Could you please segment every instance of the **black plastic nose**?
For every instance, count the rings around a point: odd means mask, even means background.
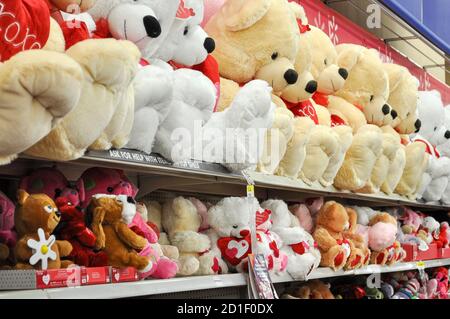
[[[162,31],[161,26],[158,20],[154,17],[149,15],[150,16],[145,16],[143,19],[144,26],[146,30],[147,35],[152,38],[156,38],[160,36]]]
[[[446,139],[450,139],[450,131],[446,131],[444,136],[445,136]]]
[[[61,212],[60,211],[56,211],[55,213],[57,217],[61,217]]]
[[[309,81],[306,86],[305,91],[311,94],[315,93],[317,91],[318,85],[317,81],[311,80],[313,81]]]
[[[418,119],[415,123],[415,125],[414,123],[416,129],[416,133],[419,132],[422,124],[420,120]]]
[[[394,110],[392,110],[391,113],[392,118],[395,119],[398,117],[398,113]]]
[[[291,69],[290,69],[285,72],[284,77],[287,83],[291,85],[296,83],[298,79],[298,74],[295,70]]]
[[[215,43],[214,39],[207,37],[204,42],[204,47],[208,53],[209,54],[211,54],[215,49]]]
[[[130,196],[127,197],[127,202],[133,204],[135,204],[136,203],[134,199]]]
[[[344,68],[340,68],[338,71],[338,72],[345,81],[348,77],[348,71],[345,69]]]
[[[382,111],[384,115],[388,115],[390,113],[391,109],[389,106],[390,105],[385,104],[384,106],[383,104]]]

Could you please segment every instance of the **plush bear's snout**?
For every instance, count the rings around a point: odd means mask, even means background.
[[[318,82],[313,80],[314,81],[309,81],[306,86],[305,89],[305,91],[311,94],[315,93],[317,91],[318,87]]]
[[[290,69],[285,72],[284,77],[287,83],[291,85],[295,84],[297,82],[298,78],[298,74],[295,70],[291,69]]]
[[[209,54],[211,54],[215,49],[215,40],[209,37],[205,39],[204,43],[204,47],[208,53]]]
[[[147,35],[152,38],[156,38],[160,36],[162,31],[161,26],[158,20],[153,16],[148,15],[143,18],[143,22]]]
[[[348,74],[349,75],[347,70],[343,68],[340,68],[338,71],[339,75],[345,80],[348,78]]]

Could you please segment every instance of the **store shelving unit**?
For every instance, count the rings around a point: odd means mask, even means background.
[[[247,283],[246,275],[240,274],[228,274],[225,275],[177,278],[166,280],[148,280],[136,282],[90,286],[41,290],[17,291],[0,292],[0,299],[13,299],[18,298],[41,299],[67,299],[82,298],[87,299],[104,298],[108,299],[138,297],[186,292],[188,290],[191,292],[214,289],[219,289],[231,287],[244,287]],[[312,272],[307,280],[358,275],[365,275],[412,270],[419,268],[416,262],[409,262],[407,263],[401,263],[391,266],[379,266],[373,265],[360,269],[352,271],[341,271],[335,272],[328,268],[320,268]],[[440,260],[432,260],[424,262],[424,268],[430,268],[450,265],[450,259],[442,259]],[[272,279],[275,284],[287,284],[295,282],[287,273],[282,276],[274,275]]]

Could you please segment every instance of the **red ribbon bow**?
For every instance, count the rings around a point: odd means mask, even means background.
[[[309,31],[311,31],[310,25],[308,24],[303,24],[302,19],[297,19],[297,23],[301,34],[303,34]]]

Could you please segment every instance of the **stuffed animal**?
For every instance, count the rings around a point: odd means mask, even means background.
[[[14,216],[15,226],[19,239],[14,249],[14,254],[17,261],[16,269],[55,269],[66,268],[74,263],[68,260],[62,260],[60,259],[69,256],[72,250],[72,246],[68,241],[62,240],[56,240],[51,234],[58,225],[61,219],[57,206],[51,198],[44,194],[30,195],[23,190],[18,190],[18,206]]]
[[[77,105],[81,92],[83,79],[80,65],[69,56],[64,53],[64,40],[61,30],[55,20],[51,19],[47,1],[41,0],[6,0],[1,2],[4,19],[0,23],[0,85],[2,89],[0,93],[0,116],[2,120],[0,126],[0,165],[7,164],[17,157],[17,154],[23,152],[43,138]],[[38,24],[33,18],[37,16],[41,17]],[[17,117],[18,113],[17,108],[20,104],[20,118]],[[14,37],[11,33],[12,29],[16,33]]]
[[[73,248],[70,254],[67,258],[79,266],[92,267],[102,267],[108,265],[108,258],[105,252],[94,252],[93,248],[96,242],[96,237],[92,231],[85,225],[85,214],[66,197],[58,197],[56,200],[56,204],[61,215],[61,227],[58,227],[57,234],[58,239],[69,241]]]
[[[179,270],[178,274],[182,276],[201,275],[212,275],[220,272],[224,273],[228,272],[226,266],[211,251],[211,242],[207,235],[199,232],[202,222],[201,218],[194,204],[188,199],[180,197],[165,202],[163,206],[162,222],[164,229],[167,231],[171,244],[177,247],[180,255],[179,260]]]
[[[230,197],[222,200],[208,210],[208,218],[211,229],[207,232],[210,237],[214,253],[219,255],[227,264],[232,269],[241,272],[246,272],[248,265],[248,255],[252,253],[251,235],[250,231],[251,227],[252,218],[255,218],[256,236],[257,241],[255,246],[258,254],[264,255],[267,265],[268,270],[274,274],[285,271],[288,262],[288,258],[283,251],[280,251],[281,244],[281,240],[278,235],[271,231],[271,211],[260,207],[256,199],[249,200],[246,198]]]
[[[358,227],[358,214],[353,208],[346,207],[347,212],[349,217],[349,223],[350,225],[348,230],[343,233],[345,237],[353,242],[355,246],[355,252],[357,256],[361,256],[361,260],[357,264],[356,259],[353,264],[349,263],[346,266],[347,269],[353,269],[359,267],[367,266],[369,264],[371,255],[370,249],[368,248],[368,244],[361,235],[357,233]]]
[[[444,267],[439,267],[434,270],[433,273],[434,278],[437,282],[437,287],[436,291],[438,300],[439,299],[449,299],[449,293],[448,295],[449,287],[449,280],[448,269]]]
[[[424,91],[419,93],[418,117],[421,122],[421,126],[413,140],[417,142],[423,143],[429,156],[428,164],[421,180],[419,189],[417,193],[418,197],[423,199],[428,202],[438,202],[441,198],[448,184],[448,165],[450,165],[450,159],[446,157],[441,157],[436,147],[439,137],[439,133],[444,126],[445,112],[439,92],[435,91]]]
[[[261,207],[272,211],[272,231],[280,237],[283,243],[280,251],[285,253],[288,257],[288,263],[286,271],[296,280],[305,280],[310,273],[320,265],[320,251],[316,248],[314,240],[310,234],[300,227],[296,225],[296,219],[289,210],[287,204],[280,200],[269,200],[262,203]]]
[[[320,265],[324,267],[329,267],[336,271],[341,269],[348,264],[350,257],[351,259],[350,263],[356,268],[360,263],[363,256],[356,254],[355,247],[352,241],[345,238],[344,233],[350,227],[348,214],[344,206],[333,201],[329,201],[321,208],[317,215],[316,226],[313,236],[321,253],[322,257]]]
[[[434,237],[433,243],[436,243],[438,248],[448,248],[449,246],[450,232],[450,228],[448,222],[441,222],[439,232]]]
[[[79,206],[81,202],[85,201],[84,186],[81,179],[77,181],[76,185],[72,186],[62,172],[55,168],[40,168],[33,171],[29,175],[22,177],[18,188],[25,190],[30,194],[45,194],[54,200],[55,200],[59,197],[65,197],[75,206]]]
[[[12,250],[16,244],[17,240],[17,235],[14,229],[14,219],[15,205],[4,193],[0,192],[0,243],[4,244]]]
[[[295,216],[298,222],[298,225],[301,227],[310,234],[312,234],[314,229],[314,222],[313,217],[311,213],[306,205],[302,203],[298,203],[300,204],[296,204],[289,206],[289,208],[290,212]]]
[[[272,86],[274,94],[279,94],[290,84],[296,84],[298,75],[293,66],[298,49],[299,28],[293,11],[286,0],[253,0],[244,2],[237,0],[225,2],[222,8],[206,23],[205,30],[216,40],[216,50],[212,53],[219,63],[220,75],[225,78],[218,109],[225,109],[221,104],[229,105],[239,87],[237,83],[245,84],[254,79],[264,80]],[[284,155],[287,145],[293,134],[293,117],[285,110],[276,110],[272,130],[267,131],[262,156],[257,170],[264,173],[273,174]],[[284,106],[277,97],[273,97],[274,104]]]
[[[137,187],[128,179],[122,170],[95,167],[88,169],[82,174],[77,183],[84,186],[85,199],[81,203],[82,208],[87,208],[92,197],[97,194],[124,195],[135,197],[138,191]]]
[[[330,289],[330,284],[327,284],[319,280],[312,280],[297,288],[292,291],[288,291],[288,294],[284,294],[282,297],[284,299],[336,299]]]
[[[136,46],[128,41],[118,41],[114,39],[90,39],[76,43],[67,50],[66,54],[79,63],[83,70],[82,93],[76,106],[68,116],[41,141],[29,149],[26,153],[33,156],[43,157],[55,160],[72,160],[83,156],[87,148],[94,144],[94,149],[108,149],[117,137],[117,141],[124,139],[120,135],[125,126],[130,124],[123,122],[129,108],[134,106],[132,101],[128,99],[130,85],[136,72],[140,54]],[[123,146],[123,141],[119,141],[116,146]],[[93,103],[101,106],[92,108]]]
[[[121,197],[110,195],[104,195],[98,194],[92,198],[87,209],[87,213],[91,221],[90,229],[91,228],[96,237],[95,249],[104,251],[108,257],[108,265],[118,268],[134,267],[141,273],[146,273],[155,267],[153,260],[145,256],[138,255],[138,250],[142,250],[147,247],[148,241],[144,238],[135,234],[123,219],[124,213],[129,215],[128,208],[128,202]]]
[[[445,107],[445,124],[440,133],[438,138],[437,145],[437,149],[440,154],[445,157],[450,158],[450,105]],[[441,202],[446,205],[450,205],[450,177],[449,182],[441,198]]]

